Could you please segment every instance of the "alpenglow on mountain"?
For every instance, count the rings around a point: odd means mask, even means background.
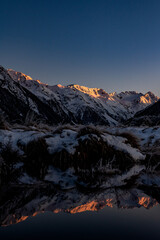
[[[73,85],[63,86],[59,84],[52,86],[43,83],[38,80],[34,80],[30,77],[20,72],[9,69],[7,70],[0,65],[0,109],[1,111],[9,122],[22,124],[32,119],[33,121],[42,122],[49,124],[73,123],[80,124],[95,124],[111,126],[121,124],[128,119],[134,116],[138,112],[155,103],[160,99],[151,92],[147,92],[146,94],[138,93],[134,91],[127,91],[119,93],[114,92],[108,94],[105,90],[97,88],[90,88],[78,85]]]

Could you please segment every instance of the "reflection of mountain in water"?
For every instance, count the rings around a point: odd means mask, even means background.
[[[1,189],[0,196],[0,222],[1,226],[4,226],[20,222],[26,220],[29,216],[33,216],[46,211],[50,211],[55,213],[64,212],[73,214],[88,211],[97,211],[106,207],[113,207],[126,209],[131,208],[139,208],[143,206],[144,208],[148,209],[158,204],[160,200],[160,184],[158,172],[147,172],[143,166],[135,167],[134,171],[130,169],[121,175],[110,175],[111,183],[109,186],[109,176],[106,180],[106,184],[102,183],[102,188],[93,189],[91,185],[86,187],[79,184],[72,186],[72,188],[68,189],[61,188],[61,186],[47,181],[39,182],[31,185],[27,184],[6,186]],[[135,172],[137,168],[139,171]]]

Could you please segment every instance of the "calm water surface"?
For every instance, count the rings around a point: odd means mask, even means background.
[[[74,214],[60,213],[57,214],[50,212],[41,213],[34,217],[30,217],[26,220],[17,224],[4,227],[0,227],[0,239],[36,239],[71,239],[156,239],[160,239],[160,206],[158,205],[150,209],[141,208],[129,209],[121,209],[106,207],[104,209],[97,212],[92,212],[88,211]]]
[[[100,176],[87,186],[73,181],[75,178],[65,174],[62,178],[64,182],[60,181],[58,185],[47,181],[38,182],[32,185],[22,184],[12,184],[1,188],[0,193],[0,240],[26,240],[37,240],[52,239],[56,240],[63,239],[124,239],[142,239],[160,240],[160,174],[159,169],[156,171],[146,171],[144,167],[139,166],[127,170],[122,174],[118,174],[106,175],[105,179]]]

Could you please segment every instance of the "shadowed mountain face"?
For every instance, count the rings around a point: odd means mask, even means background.
[[[57,124],[60,122],[64,122],[68,120],[68,117],[63,111],[60,107],[58,102],[54,101],[51,105],[46,103],[42,101],[34,94],[17,82],[13,80],[6,70],[2,67],[0,67],[0,107],[4,114],[10,122],[14,122],[23,124],[26,120],[27,122],[27,117],[30,118],[34,113],[34,119],[32,120],[38,121],[42,120],[47,123]],[[60,116],[63,115],[63,118]]]
[[[158,101],[152,105],[141,111],[135,114],[135,117],[148,116],[156,116],[160,115],[160,100]]]
[[[134,117],[133,118],[129,120],[129,124],[134,125],[140,126],[141,125],[155,126],[160,124],[160,100],[158,101],[150,106],[149,106],[143,110],[140,111],[136,113]]]
[[[133,116],[138,111],[143,109],[151,104],[155,103],[159,99],[153,93],[149,92],[145,94],[139,93],[133,91],[118,93],[111,93],[109,94],[102,89],[96,88],[89,88],[77,85],[70,85],[66,87],[61,85],[51,86],[44,84],[38,80],[34,80],[30,77],[22,73],[11,70],[7,70],[0,66],[0,107],[10,122],[21,123],[27,122],[28,120],[36,122],[44,122],[50,124],[67,123],[88,124],[92,123],[102,125],[116,125]]]
[[[141,166],[141,171],[135,175],[134,172],[126,177],[124,185],[120,186],[120,177],[117,182],[118,175],[108,176],[106,180],[108,183],[113,178],[115,179],[114,184],[108,188],[104,188],[100,190],[89,188],[87,188],[77,185],[69,189],[61,189],[60,185],[55,184],[45,181],[34,184],[9,185],[1,188],[0,193],[0,226],[6,226],[26,220],[29,216],[35,216],[39,213],[50,211],[54,213],[64,212],[67,213],[74,214],[87,211],[98,211],[106,207],[113,207],[126,209],[131,208],[138,208],[143,207],[148,209],[157,205],[160,201],[160,175],[156,172],[146,172],[145,168]],[[124,174],[127,176],[127,170]],[[154,186],[150,187],[153,183],[154,181]],[[140,167],[136,166],[134,167],[138,168]]]

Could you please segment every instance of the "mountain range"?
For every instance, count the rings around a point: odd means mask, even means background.
[[[21,124],[33,121],[56,125],[57,124],[69,123],[76,124],[95,124],[113,126],[126,123],[136,124],[139,118],[142,120],[140,122],[142,125],[146,115],[151,114],[153,119],[154,114],[157,118],[159,114],[160,104],[159,97],[155,96],[151,91],[144,94],[133,91],[127,91],[119,93],[114,92],[112,93],[108,93],[104,90],[100,88],[90,88],[74,84],[66,86],[58,85],[51,86],[43,83],[39,80],[35,80],[28,76],[20,72],[17,72],[11,69],[6,69],[0,66],[0,109],[3,114],[10,123],[17,123]],[[157,119],[155,123],[157,123]]]

